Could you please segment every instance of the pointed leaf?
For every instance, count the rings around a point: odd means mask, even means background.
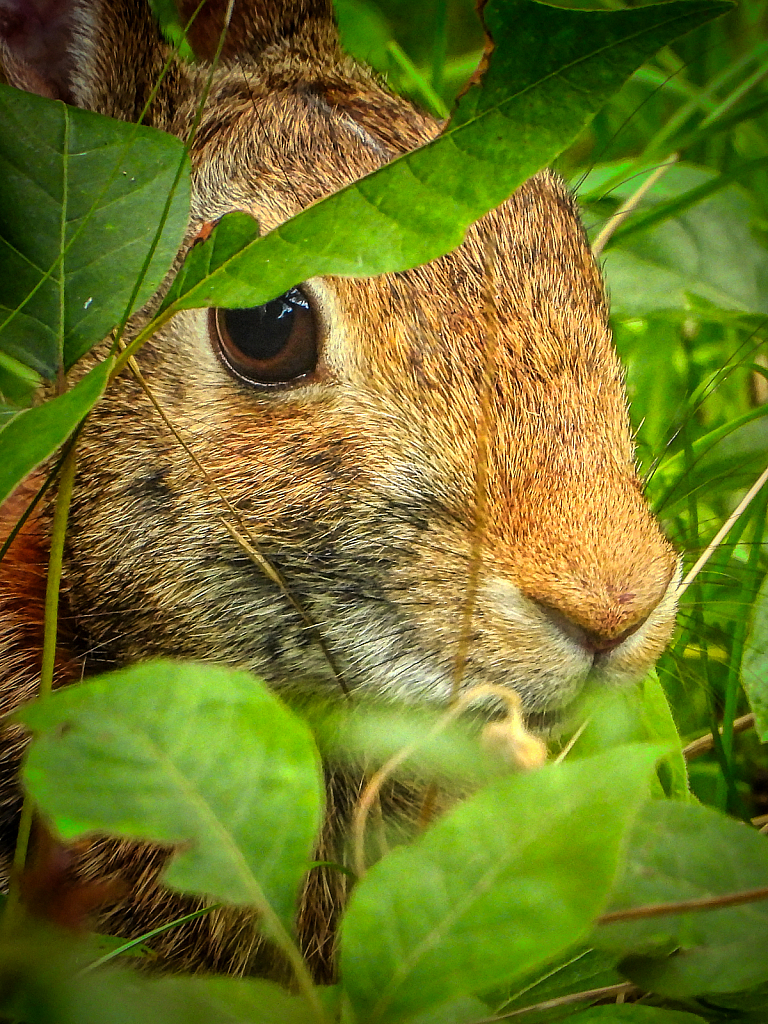
[[[106,387],[113,361],[107,360],[93,369],[69,391],[38,406],[20,411],[0,431],[0,505],[31,472],[57,451],[100,398]]]
[[[321,809],[320,763],[309,731],[262,682],[248,673],[211,665],[156,661],[137,665],[58,692],[20,712],[18,718],[38,734],[29,753],[23,777],[29,792],[63,837],[70,840],[93,831],[179,845],[163,877],[171,887],[235,903],[274,909],[285,926],[290,924],[300,881],[306,870],[319,825]]]
[[[186,170],[169,200],[179,168],[187,163],[181,141],[158,130],[129,124],[0,85],[0,284],[0,348],[51,379],[70,366],[93,345],[103,339],[125,312],[147,260],[151,260],[131,306],[138,309],[156,290],[175,257],[187,226],[189,203],[189,174]],[[155,252],[149,257],[168,204],[167,216]]]
[[[646,791],[659,749],[637,745],[614,749],[590,759],[555,765],[495,782],[453,810],[411,847],[395,850],[373,867],[355,889],[341,931],[341,970],[343,985],[359,1018],[369,1024],[402,1021],[450,1000],[500,987],[547,961],[582,938],[607,897],[621,853],[624,836]]]
[[[490,0],[483,11],[495,45],[486,77],[463,97],[452,121],[439,138],[346,188],[220,262],[211,257],[209,275],[174,289],[162,308],[182,309],[208,305],[246,306],[262,304],[311,275],[326,274],[364,276],[416,266],[444,254],[460,243],[469,224],[506,199],[523,181],[553,160],[576,136],[632,72],[663,45],[727,10],[729,5],[702,0],[611,12],[570,11],[521,0]],[[221,224],[202,247],[213,251]]]

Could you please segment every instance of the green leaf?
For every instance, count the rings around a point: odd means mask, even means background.
[[[600,951],[584,948],[570,952],[563,961],[552,965],[516,982],[513,990],[509,991],[502,1000],[497,998],[494,1002],[497,1017],[517,1011],[522,1024],[538,1024],[551,1019],[553,1014],[559,1019],[561,1014],[579,1012],[588,1002],[561,1005],[558,1009],[532,1009],[537,1005],[569,995],[626,982],[625,978],[615,970],[619,955],[610,955]]]
[[[26,926],[0,945],[0,1011],[5,1019],[22,1020],[27,1024],[144,1024],[310,1024],[315,1021],[304,1001],[270,982],[252,979],[189,977],[149,978],[137,971],[112,968],[89,971],[81,970],[92,950],[92,943],[39,926]]]
[[[627,1022],[627,1024],[704,1024],[704,1018],[687,1012],[657,1007],[645,1006],[637,1004],[614,1005],[594,1007],[568,1018],[575,1024],[592,1024],[592,1022]]]
[[[21,411],[0,430],[0,505],[26,476],[57,451],[104,393],[113,363],[108,359],[94,368],[69,391],[36,407]]]
[[[401,1021],[454,999],[503,986],[582,939],[604,902],[617,867],[625,834],[645,793],[658,749],[630,745],[589,759],[545,768],[495,782],[454,809],[411,847],[398,849],[376,864],[354,890],[341,930],[341,977],[356,1014],[368,1024]]]
[[[57,693],[21,711],[17,717],[37,734],[22,774],[26,787],[62,837],[69,840],[94,831],[180,846],[164,875],[167,884],[182,891],[274,911],[288,927],[293,916],[296,895],[314,844],[322,811],[319,760],[309,731],[261,681],[247,673],[210,665],[155,661],[105,675]]]
[[[587,722],[568,757],[581,757],[631,742],[652,742],[662,744],[669,753],[659,764],[652,786],[653,795],[686,800],[690,798],[686,764],[682,752],[682,742],[675,724],[667,698],[656,673],[653,669],[638,686],[616,688],[596,687],[587,691],[574,709],[573,722],[577,729]]]
[[[439,138],[356,182],[221,261],[206,255],[210,271],[206,278],[190,277],[186,286],[175,289],[162,308],[179,309],[210,305],[245,306],[262,304],[309,276],[324,274],[363,276],[409,268],[436,258],[460,244],[468,225],[503,201],[532,174],[551,162],[577,135],[635,68],[668,42],[729,9],[718,2],[674,2],[641,9],[610,12],[568,11],[523,0],[489,0],[484,12],[495,45],[490,65],[481,84],[472,88],[462,97],[453,120]],[[201,248],[211,253],[218,247],[217,232],[230,230],[221,223]]]
[[[612,896],[610,911],[677,901],[727,895],[768,886],[768,840],[753,829],[704,806],[670,801],[653,801],[640,810],[632,833],[625,871]],[[641,919],[599,926],[591,941],[600,948],[634,955],[622,964],[622,970],[643,987],[675,997],[742,990],[768,980],[768,903],[761,901],[731,907]],[[676,948],[675,956],[666,955]]]
[[[180,168],[188,164],[181,141],[157,130],[118,121],[0,85],[0,265],[0,348],[52,380],[106,335],[125,313],[140,307],[158,287],[176,255],[187,226],[189,206],[189,174],[185,172],[168,201]],[[168,202],[168,213],[156,248],[151,252]]]
[[[165,980],[166,991],[177,991],[179,995],[188,994],[199,1008],[201,1022],[224,1020],[237,1024],[314,1024],[316,1018],[304,999],[288,992],[274,983],[261,979],[226,977],[180,977]]]
[[[741,681],[755,716],[755,728],[762,743],[768,742],[768,575],[764,579],[751,610],[751,620],[741,664]]]
[[[612,314],[617,317],[644,315],[659,310],[678,310],[690,307],[689,295],[697,296],[719,309],[761,313],[768,313],[768,251],[753,235],[752,226],[760,207],[744,189],[733,183],[721,188],[724,177],[702,167],[674,166],[658,181],[643,201],[644,213],[637,230],[628,228],[605,253],[605,274],[612,300]],[[617,198],[625,198],[641,184],[637,177],[614,191]],[[698,309],[699,315],[706,318],[706,309]]]

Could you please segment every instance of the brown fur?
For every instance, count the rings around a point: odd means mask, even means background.
[[[637,479],[621,370],[612,346],[602,284],[572,200],[560,180],[546,171],[523,185],[508,202],[475,225],[459,250],[427,266],[368,280],[320,279],[305,283],[322,315],[321,367],[314,382],[287,390],[254,390],[230,378],[211,348],[205,310],[181,313],[141,351],[139,362],[154,395],[318,627],[350,685],[387,696],[444,701],[450,694],[466,595],[473,582],[474,546],[480,537],[482,556],[463,686],[487,682],[515,686],[530,712],[554,712],[570,701],[589,676],[614,684],[640,678],[658,656],[672,629],[677,558],[648,511]],[[278,686],[310,676],[336,686],[317,639],[273,584],[236,545],[219,521],[220,503],[131,377],[102,401],[82,435],[65,570],[73,637],[85,673],[155,654],[212,659],[250,667]],[[232,208],[251,211],[267,231],[311,203],[436,135],[440,128],[339,53],[323,0],[236,4],[232,30],[191,152],[195,170],[191,235]],[[134,120],[167,54],[142,0],[74,4],[67,23],[70,96],[82,106]],[[0,571],[0,662],[10,703],[27,693],[37,671],[26,653],[39,643],[43,516]],[[183,903],[154,886],[160,855],[99,841],[79,869],[89,877],[127,870],[138,893],[115,912],[133,934],[178,912]],[[163,952],[178,964],[251,970],[257,945],[250,921],[235,913],[212,916],[162,938]],[[344,876],[313,871],[302,909],[302,937],[320,976],[328,976],[334,916],[343,897]],[[175,64],[149,112],[149,123],[184,136],[208,69]],[[343,859],[340,839],[356,786],[332,775],[322,857]],[[211,55],[222,8],[214,4],[192,34],[199,54]],[[16,85],[29,86],[41,72],[25,50],[6,61]],[[490,397],[486,397],[488,351],[493,353]],[[34,634],[20,641],[19,614]],[[479,459],[484,493],[478,506]]]

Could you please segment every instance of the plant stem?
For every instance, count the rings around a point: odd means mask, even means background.
[[[75,435],[63,462],[55,506],[51,537],[51,543],[45,602],[45,620],[39,696],[44,698],[51,692],[53,681],[55,662],[57,631],[58,607],[64,547],[69,509],[72,495],[76,469],[76,455],[77,435]]]
[[[44,633],[39,696],[44,698],[52,689],[55,661],[59,594],[67,521],[75,477],[77,433],[71,441],[62,464],[53,520],[45,603]],[[20,902],[20,879],[25,867],[33,818],[33,805],[29,796],[25,796],[23,801],[14,853],[12,874],[3,921],[3,930],[7,934],[11,931],[16,920]]]

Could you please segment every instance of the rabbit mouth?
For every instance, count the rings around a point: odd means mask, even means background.
[[[483,597],[490,609],[495,643],[488,638],[487,646],[515,650],[514,663],[508,665],[506,684],[518,692],[526,710],[543,729],[545,719],[554,721],[587,683],[603,686],[623,686],[638,683],[652,667],[668,642],[674,625],[681,571],[678,563],[660,600],[642,617],[611,636],[594,635],[556,609],[541,604],[525,595],[509,581],[496,579],[485,586]]]

